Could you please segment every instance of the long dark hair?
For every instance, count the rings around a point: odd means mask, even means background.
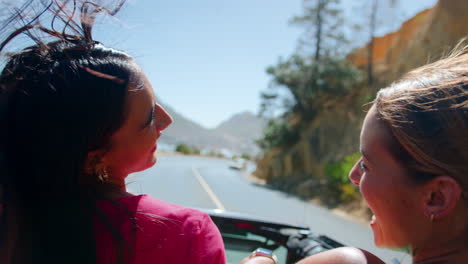
[[[2,191],[2,213],[0,247],[4,248],[10,243],[8,235],[12,230],[10,218],[14,217],[18,230],[11,263],[96,263],[96,252],[94,222],[102,215],[96,206],[96,201],[104,197],[102,183],[96,174],[85,171],[89,151],[108,148],[110,136],[121,126],[125,116],[124,106],[128,86],[138,70],[129,55],[106,47],[90,38],[93,18],[81,23],[81,34],[73,35],[46,28],[38,24],[28,24],[10,34],[1,47],[16,36],[21,30],[32,37],[31,29],[37,29],[59,39],[52,42],[45,43],[33,38],[36,44],[11,55],[0,76],[1,103],[3,110],[0,117],[2,130],[0,146],[3,157],[0,184]],[[55,12],[68,26],[73,23]],[[76,22],[73,32],[78,32]],[[86,13],[87,7],[81,8]]]

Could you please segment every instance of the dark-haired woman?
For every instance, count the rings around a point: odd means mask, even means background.
[[[1,189],[0,260],[1,264],[60,263],[113,263],[162,263],[167,264],[194,263],[198,264],[225,263],[223,244],[219,231],[207,215],[198,211],[166,203],[146,195],[135,196],[125,190],[125,179],[128,174],[149,168],[156,163],[157,141],[163,131],[173,120],[157,102],[151,86],[141,68],[125,53],[106,47],[90,39],[90,25],[85,22],[82,35],[73,37],[37,26],[42,31],[60,39],[49,43],[40,42],[11,55],[0,76],[1,159],[0,185]],[[28,33],[35,28],[26,26],[21,29]],[[17,35],[18,30],[8,38],[7,42]]]

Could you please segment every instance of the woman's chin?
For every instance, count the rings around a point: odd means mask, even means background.
[[[399,244],[394,242],[396,241],[391,240],[390,241],[388,236],[384,236],[384,233],[378,220],[373,215],[372,221],[371,219],[370,225],[372,229],[374,238],[374,243],[376,247],[394,250],[397,250],[403,247],[396,245]]]
[[[151,156],[146,163],[146,165],[141,167],[137,170],[132,173],[134,173],[146,170],[154,166],[157,162],[157,157],[155,152],[154,155]]]
[[[382,239],[382,233],[377,219],[374,214],[372,217],[369,223],[370,226],[373,232],[374,240],[374,244],[378,247],[384,247]]]
[[[150,168],[154,166],[157,162],[157,158],[156,151],[151,157],[147,168]]]

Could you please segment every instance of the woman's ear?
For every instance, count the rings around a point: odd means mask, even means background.
[[[100,149],[94,151],[88,152],[87,157],[85,162],[84,171],[86,174],[91,175],[96,174],[96,170],[99,169],[99,166],[103,166],[105,165],[100,163],[102,163],[102,159],[105,153],[105,151]]]
[[[423,206],[425,215],[432,221],[436,220],[441,219],[451,214],[455,208],[462,194],[462,190],[458,182],[454,178],[447,176],[438,176],[425,184],[424,189],[424,193]]]

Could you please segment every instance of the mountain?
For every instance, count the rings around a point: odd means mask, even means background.
[[[213,129],[207,129],[178,113],[172,107],[163,104],[163,106],[169,114],[173,117],[174,121],[163,133],[159,142],[172,145],[185,144],[198,147],[203,149],[218,150],[226,149],[240,154],[242,153],[255,154],[259,151],[253,140],[260,137],[266,122],[249,112],[244,112],[233,116],[226,121],[222,122],[219,126]]]
[[[190,120],[178,113],[171,107],[165,104],[162,104],[165,109],[172,117],[174,121],[167,129],[163,131],[161,138],[161,142],[169,144],[178,144],[183,143],[191,145],[192,139],[204,139],[212,135],[209,130],[194,122]]]
[[[260,138],[263,133],[263,129],[267,126],[267,121],[257,116],[250,112],[246,111],[235,115],[223,122],[214,129],[212,131],[217,135],[221,136],[235,144],[239,147],[243,149],[250,150],[247,152],[257,152],[258,150],[255,144],[255,140]]]

